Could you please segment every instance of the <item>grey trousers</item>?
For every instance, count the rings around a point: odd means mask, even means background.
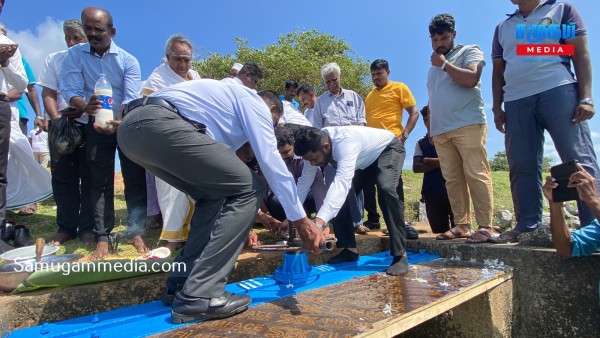
[[[201,133],[177,114],[163,107],[148,105],[134,109],[126,115],[118,130],[118,143],[123,152],[132,160],[166,182],[189,195],[197,202],[192,219],[189,236],[185,246],[175,261],[185,263],[186,271],[172,271],[169,277],[188,277],[182,292],[191,297],[213,298],[222,296],[229,276],[245,241],[266,190],[261,180],[241,161],[237,158],[233,149]]]

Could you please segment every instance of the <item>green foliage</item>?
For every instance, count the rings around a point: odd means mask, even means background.
[[[507,156],[505,151],[499,151],[490,162],[490,167],[492,171],[508,171],[509,169],[508,163]]]
[[[259,90],[271,90],[281,94],[284,89],[285,80],[292,79],[301,84],[310,84],[317,89],[318,94],[322,93],[324,89],[320,73],[321,66],[329,62],[337,62],[341,69],[342,87],[353,90],[365,98],[370,89],[368,63],[360,57],[356,56],[348,43],[341,39],[331,35],[321,33],[316,30],[308,31],[295,31],[279,37],[277,42],[260,49],[249,46],[247,41],[242,38],[236,38],[234,41],[237,47],[235,57],[229,54],[223,55],[207,51],[205,59],[195,62],[194,67],[203,78],[209,78],[220,79],[228,76],[231,67],[234,62],[256,62],[263,71],[264,78],[259,85]]]
[[[506,152],[504,151],[499,151],[489,163],[492,171],[508,171],[509,167]],[[542,170],[545,172],[549,171],[550,167],[553,165],[554,159],[550,156],[544,156],[543,159],[543,163]]]

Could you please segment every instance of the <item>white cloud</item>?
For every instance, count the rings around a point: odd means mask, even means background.
[[[35,75],[38,80],[44,65],[47,55],[54,52],[66,49],[66,44],[64,40],[64,36],[62,26],[62,22],[56,20],[48,16],[45,21],[38,25],[34,31],[29,30],[13,31],[8,26],[8,36],[14,41],[19,44],[19,49],[22,55],[26,58],[32,69]]]

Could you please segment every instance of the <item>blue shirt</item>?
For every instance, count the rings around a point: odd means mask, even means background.
[[[27,106],[26,107],[27,98],[27,97],[28,96],[24,95],[17,101],[17,105],[19,110],[19,117],[22,118],[27,119],[28,117]],[[23,56],[22,59],[23,64],[28,80],[28,85],[31,85],[36,83],[36,79],[32,70],[29,64]]]
[[[589,225],[585,226],[571,234],[572,246],[572,256],[577,257],[588,256],[599,251],[600,249],[600,224],[597,220],[593,220]]]
[[[71,47],[63,63],[61,74],[61,93],[68,104],[73,97],[81,97],[87,101],[94,93],[95,84],[102,73],[106,75],[112,87],[113,109],[115,119],[119,117],[121,106],[132,100],[140,97],[141,85],[141,75],[139,63],[137,59],[119,47],[112,41],[109,50],[101,56],[91,50],[89,43],[81,44]]]
[[[297,102],[295,98],[293,98],[292,101],[288,101],[289,102],[294,105],[297,109],[300,109],[300,106],[298,100]],[[279,98],[282,101],[286,101],[288,100],[286,100],[284,95],[280,95]]]

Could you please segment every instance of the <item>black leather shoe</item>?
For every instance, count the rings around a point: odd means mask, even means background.
[[[14,229],[14,236],[13,241],[16,248],[33,245],[33,240],[30,234],[29,229],[22,225],[17,225]]]
[[[181,292],[177,292],[175,298],[171,312],[171,318],[173,323],[184,323],[194,321],[201,319],[215,319],[228,317],[239,313],[245,311],[251,302],[251,298],[247,295],[236,295],[226,292],[220,298],[198,298],[186,296]]]
[[[10,240],[14,239],[14,232],[15,224],[12,222],[8,222],[8,221],[2,226],[0,226],[0,240],[7,242]]]
[[[173,304],[176,293],[182,290],[187,278],[183,277],[169,277],[166,282],[167,290],[162,296],[161,300],[165,305],[170,306]]]
[[[347,262],[355,262],[359,260],[359,254],[351,251],[347,249],[343,249],[341,252],[327,261],[328,264],[335,264]]]

